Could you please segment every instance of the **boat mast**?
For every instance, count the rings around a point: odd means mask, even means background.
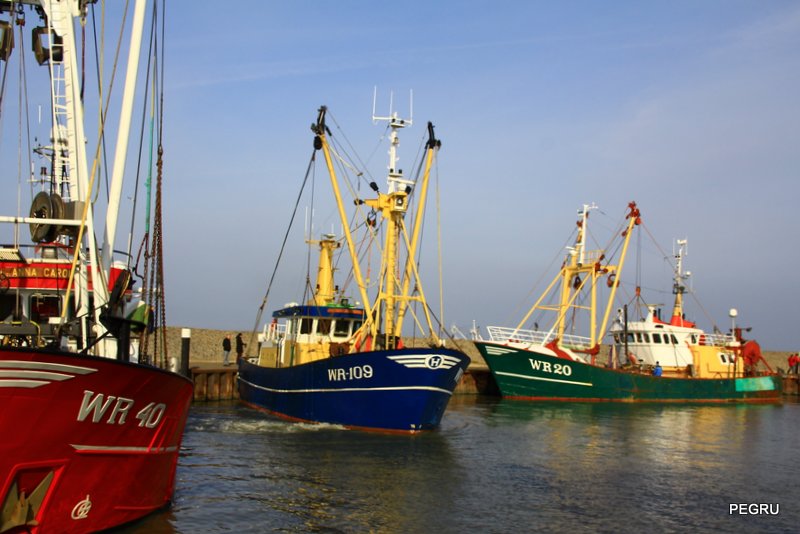
[[[335,290],[334,285],[333,250],[340,248],[341,244],[336,240],[332,234],[325,234],[322,239],[318,241],[312,240],[306,241],[310,245],[318,244],[320,249],[318,266],[318,270],[314,294],[309,304],[315,306],[325,306],[335,301]]]
[[[578,231],[575,245],[569,248],[568,256],[561,274],[561,294],[557,326],[558,339],[563,340],[565,334],[567,314],[570,308],[588,309],[590,316],[590,333],[591,339],[590,346],[594,347],[594,341],[596,322],[596,278],[606,274],[596,267],[601,260],[601,251],[593,251],[590,255],[586,250],[586,238],[588,231],[589,211],[597,208],[595,204],[590,205],[584,204],[582,209],[577,212],[580,218],[577,223]],[[576,305],[574,301],[590,279],[591,303],[590,307]],[[588,257],[591,261],[586,263]]]
[[[387,120],[391,129],[388,176],[388,193],[381,193],[373,183],[378,198],[356,200],[357,204],[368,206],[385,220],[386,239],[384,244],[380,287],[375,302],[370,306],[348,220],[344,209],[340,191],[330,155],[324,121],[326,110],[324,106],[320,110],[318,121],[313,129],[317,136],[316,147],[323,150],[331,179],[350,254],[353,259],[354,276],[358,285],[367,314],[362,331],[378,341],[379,325],[383,325],[379,333],[384,337],[376,344],[387,349],[396,348],[400,339],[402,322],[410,301],[422,302],[427,325],[434,342],[438,342],[432,327],[432,321],[421,286],[421,281],[413,258],[418,244],[428,178],[433,152],[441,145],[433,136],[433,126],[429,126],[430,139],[426,175],[421,186],[422,200],[417,208],[417,219],[413,233],[413,238],[409,238],[404,222],[408,206],[409,195],[415,182],[404,178],[402,170],[398,168],[397,148],[399,144],[398,131],[411,124],[411,120],[402,119],[393,111],[389,117],[373,116],[373,120]],[[406,275],[401,281],[399,268],[401,244],[407,252],[404,271]],[[412,283],[419,295],[411,296]]]
[[[322,106],[319,110],[317,122],[311,127],[316,136],[314,143],[315,149],[323,151],[339,213],[343,226],[345,237],[350,255],[353,260],[354,277],[356,281],[366,314],[365,327],[373,324],[374,320],[371,304],[366,289],[366,285],[360,267],[354,241],[345,209],[341,193],[327,141],[328,130],[325,124],[326,106]]]
[[[408,195],[414,182],[403,178],[403,170],[398,168],[397,148],[400,142],[398,131],[413,124],[412,119],[401,119],[396,112],[390,110],[390,115],[384,117],[373,115],[373,121],[388,121],[391,129],[390,137],[389,158],[387,183],[388,187],[388,194],[378,193],[378,199],[365,200],[365,204],[381,214],[387,223],[383,265],[384,273],[376,305],[381,313],[383,310],[383,332],[386,348],[394,348],[395,341],[395,314],[398,295],[399,275],[397,269],[399,244],[403,228],[403,218],[407,209]]]
[[[124,169],[126,160],[133,104],[134,100],[138,70],[143,30],[143,24],[147,0],[136,0],[131,33],[127,69],[123,94],[114,160],[113,159],[112,179],[109,189],[109,199],[106,220],[105,237],[103,247],[102,264],[106,281],[110,274],[120,202],[122,191]],[[100,306],[108,301],[107,292],[105,298],[99,301]]]
[[[59,97],[58,76],[54,76],[51,69],[51,77],[54,118],[64,112],[65,124],[54,124],[54,128],[64,127],[67,137],[67,159],[70,190],[70,198],[84,201],[85,234],[88,241],[89,261],[94,268],[93,288],[95,301],[104,302],[108,300],[107,290],[100,272],[93,222],[93,211],[89,205],[90,185],[88,165],[85,144],[83,105],[80,98],[80,80],[73,27],[73,18],[85,15],[86,4],[81,11],[81,1],[61,2],[51,0],[42,0],[39,4],[46,15],[49,35],[57,34],[62,48],[63,88],[63,103]],[[85,269],[85,262],[79,262],[76,291],[80,295],[77,313],[82,319],[82,336],[85,344],[88,337],[88,326],[86,322],[88,307],[88,279]],[[52,39],[49,61],[52,69],[58,68],[53,64],[58,62],[57,54],[52,53],[56,40]],[[99,321],[99,310],[95,307],[95,322],[100,331],[99,336],[105,331]],[[82,254],[80,241],[75,243],[76,254]]]
[[[579,219],[577,223],[578,233],[574,246],[568,248],[568,254],[561,269],[515,329],[520,330],[536,309],[552,311],[557,313],[556,321],[545,338],[549,339],[554,331],[559,343],[564,344],[568,314],[572,309],[588,311],[590,317],[589,340],[589,347],[577,347],[583,350],[596,351],[607,327],[617,288],[619,284],[617,277],[622,272],[633,227],[640,223],[639,211],[634,201],[628,204],[629,212],[626,216],[627,221],[626,228],[622,232],[623,244],[618,265],[602,264],[606,256],[602,250],[586,251],[586,237],[588,233],[589,210],[598,208],[594,205],[585,205],[578,211]],[[610,292],[600,327],[597,329],[597,283],[601,277],[606,277]],[[552,305],[542,304],[560,279],[561,286],[559,303]],[[591,301],[589,306],[576,304],[576,300],[588,283],[591,291]]]
[[[412,238],[408,236],[405,219],[408,208],[409,195],[417,183],[403,177],[403,171],[398,166],[397,148],[399,144],[398,131],[413,124],[412,119],[401,119],[395,111],[391,111],[389,116],[376,116],[373,111],[373,121],[388,121],[391,128],[388,173],[388,194],[378,193],[378,199],[363,200],[365,204],[381,214],[386,222],[386,239],[384,248],[383,277],[375,307],[383,314],[383,325],[384,347],[388,349],[396,349],[401,338],[403,320],[410,301],[421,302],[431,340],[436,345],[439,341],[433,328],[430,314],[426,302],[415,260],[427,192],[428,180],[433,157],[440,144],[434,137],[432,124],[428,123],[429,138],[426,162],[426,171],[420,186],[421,194],[417,204],[416,218]],[[399,269],[401,244],[405,247],[406,255],[403,276],[401,281]],[[419,295],[409,295],[412,280],[414,289]]]
[[[428,122],[428,128],[429,138],[426,144],[426,156],[425,167],[421,182],[418,187],[417,202],[417,212],[415,216],[411,242],[406,260],[406,266],[403,280],[402,299],[398,314],[398,318],[394,335],[401,336],[401,328],[408,305],[410,284],[412,277],[412,271],[416,268],[415,260],[419,237],[424,216],[424,210],[426,205],[430,174],[433,161],[441,145],[441,141],[435,138],[433,123]],[[430,328],[430,333],[434,341],[438,343],[433,328]],[[426,318],[428,314],[427,306],[424,306]],[[418,288],[421,292],[421,284],[417,283]],[[428,321],[430,327],[430,317]]]
[[[692,274],[689,272],[683,272],[682,265],[682,257],[686,254],[688,241],[685,239],[675,241],[679,249],[675,255],[676,265],[674,275],[673,291],[675,298],[672,316],[670,323],[674,325],[683,325],[684,321],[683,314],[683,307],[682,303],[684,294],[686,290],[684,283]]]

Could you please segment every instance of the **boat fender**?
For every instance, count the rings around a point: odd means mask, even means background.
[[[322,141],[319,135],[316,135],[314,138],[313,145],[315,150],[320,150],[322,147]]]
[[[607,281],[607,286],[610,288],[614,287],[614,286],[616,282],[616,278],[615,273],[613,273],[608,276]]]

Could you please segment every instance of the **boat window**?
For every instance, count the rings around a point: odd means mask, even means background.
[[[660,344],[661,342],[661,335],[658,333],[653,333],[652,337],[653,339],[653,343]]]
[[[327,335],[330,333],[331,321],[330,319],[318,319],[317,324],[317,333],[321,335]]]
[[[333,331],[333,335],[337,337],[345,337],[349,335],[349,331],[350,321],[342,319],[338,319],[334,321]]]
[[[16,305],[16,297],[14,293],[7,293],[3,294],[0,294],[0,320],[3,320],[13,315]]]
[[[30,301],[30,310],[31,320],[38,323],[46,323],[50,317],[60,317],[60,298],[57,296],[33,295]]]
[[[719,357],[721,361],[723,364],[727,364],[728,363],[727,359],[727,355],[723,353],[719,353]]]
[[[692,334],[690,337],[690,340],[692,345],[696,345],[697,343],[697,336],[696,334]]]
[[[636,340],[638,343],[642,343],[643,339],[642,337],[642,333],[636,333]]]
[[[628,332],[627,337],[629,343],[633,343],[634,341],[634,337],[633,333],[629,333]]]
[[[362,321],[360,320],[356,320],[354,321],[353,322],[353,332],[357,331],[362,325]]]
[[[646,343],[650,343],[650,337],[648,333],[644,333],[643,335],[645,344]]]
[[[675,335],[671,334],[670,335],[672,344],[677,345],[678,343],[677,339],[676,339]]]
[[[310,334],[312,331],[313,323],[313,319],[309,318],[302,318],[300,324],[300,334]]]

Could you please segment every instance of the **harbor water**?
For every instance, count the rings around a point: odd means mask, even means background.
[[[711,532],[797,532],[800,515],[800,451],[797,444],[800,404],[723,406],[520,402],[482,396],[458,395],[452,399],[439,430],[416,436],[372,434],[321,425],[294,424],[270,418],[235,402],[193,404],[177,473],[175,501],[172,507],[122,530],[126,533],[269,532]]]

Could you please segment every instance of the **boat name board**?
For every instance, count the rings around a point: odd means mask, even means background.
[[[371,365],[357,365],[346,368],[336,368],[328,369],[328,377],[329,381],[334,382],[350,380],[369,379],[373,378],[373,369]]]
[[[108,424],[122,425],[126,423],[129,414],[133,412],[135,407],[142,403],[132,399],[97,393],[84,389],[84,396],[78,414],[77,420],[82,423],[91,415],[90,422],[99,423],[108,415],[104,422]],[[162,403],[149,402],[135,414],[135,418],[138,422],[138,427],[153,428],[160,423],[166,411],[166,404]]]
[[[554,363],[538,360],[533,358],[529,358],[530,363],[533,370],[553,374],[565,376],[572,376],[572,368],[568,364]]]
[[[70,267],[50,267],[29,266],[25,267],[4,267],[0,268],[0,273],[6,277],[11,278],[38,278],[65,279],[69,278],[70,271]]]

